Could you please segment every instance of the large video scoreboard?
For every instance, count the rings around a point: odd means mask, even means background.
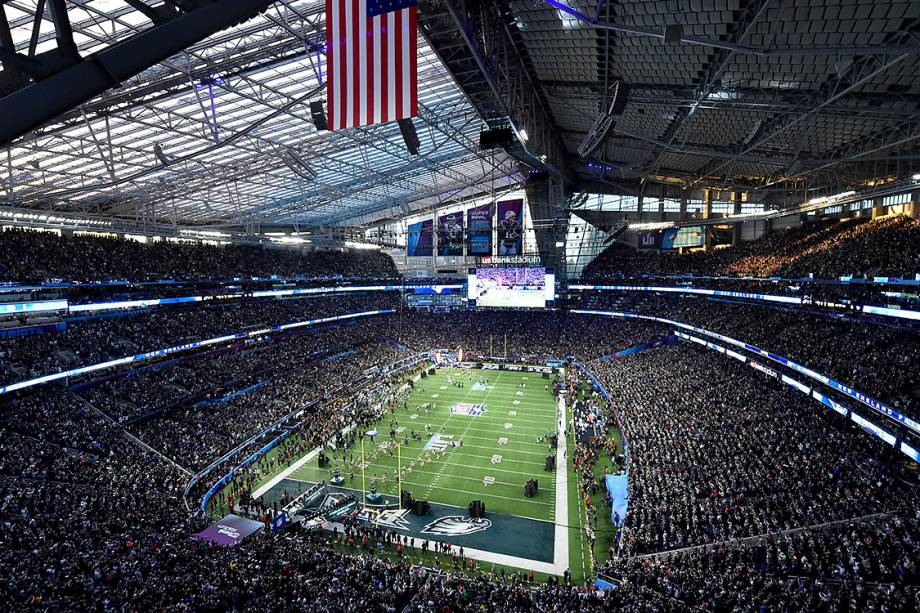
[[[523,267],[482,267],[470,270],[468,277],[468,300],[471,305],[494,308],[544,308],[555,299],[555,276],[553,270],[536,266],[527,266]]]

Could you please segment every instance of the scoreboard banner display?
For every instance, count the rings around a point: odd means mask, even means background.
[[[468,255],[477,255],[486,256],[491,255],[492,247],[492,204],[486,204],[481,206],[471,208],[467,210],[467,226],[469,233],[469,240]]]
[[[459,211],[443,215],[438,217],[438,227],[437,231],[438,247],[438,256],[462,256],[464,247],[464,226],[463,213]]]
[[[692,227],[667,228],[663,233],[661,241],[661,249],[671,249],[691,247],[701,247],[705,245],[706,229],[701,226],[690,226]]]
[[[545,308],[547,302],[554,299],[555,276],[552,270],[541,267],[488,267],[471,270],[468,279],[468,299],[471,303],[482,307],[513,308]]]
[[[705,245],[706,237],[706,229],[701,226],[690,226],[688,227],[673,227],[660,230],[642,231],[638,233],[638,250],[663,250],[701,247]]]
[[[497,202],[498,256],[512,256],[521,255],[522,251],[523,237],[523,199]]]
[[[408,225],[407,250],[407,255],[411,257],[422,256],[433,256],[433,220],[429,219]]]

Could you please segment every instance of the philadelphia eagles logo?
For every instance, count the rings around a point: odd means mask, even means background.
[[[347,496],[344,494],[337,492],[332,492],[327,494],[319,506],[319,510],[323,510],[324,511],[330,509],[338,504],[344,500]]]
[[[486,530],[491,527],[492,523],[489,519],[482,519],[466,518],[462,516],[446,516],[437,519],[425,526],[421,533],[443,536],[463,536],[472,534]]]

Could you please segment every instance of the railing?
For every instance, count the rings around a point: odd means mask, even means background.
[[[736,546],[754,543],[762,539],[797,534],[807,531],[824,530],[857,522],[865,522],[888,517],[894,514],[894,511],[889,511],[840,520],[805,526],[779,531],[749,536],[682,548],[646,554],[640,554],[633,557],[640,559],[656,559],[669,556],[696,551],[704,551],[723,546]]]

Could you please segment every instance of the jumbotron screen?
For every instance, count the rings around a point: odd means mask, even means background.
[[[554,300],[555,276],[553,272],[543,267],[496,267],[494,268],[480,268],[470,271],[468,279],[468,300],[480,307],[521,308],[546,308],[546,303]]]

